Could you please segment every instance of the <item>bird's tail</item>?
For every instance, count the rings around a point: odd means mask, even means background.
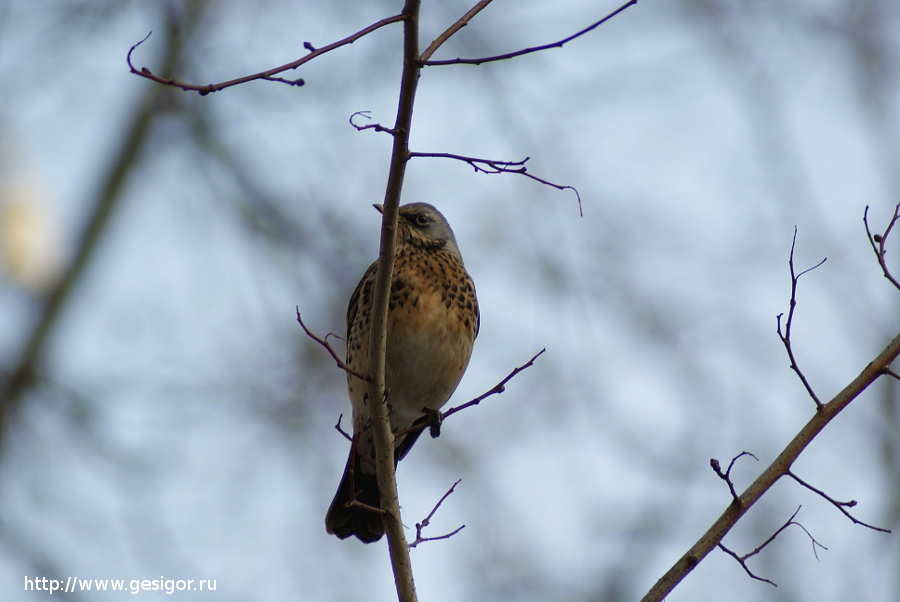
[[[364,543],[371,543],[380,540],[384,533],[384,525],[380,514],[357,505],[350,505],[351,500],[376,508],[380,508],[380,493],[374,469],[370,467],[363,467],[363,461],[354,444],[351,448],[349,458],[335,496],[326,515],[325,522],[327,532],[343,539],[354,536]]]
[[[380,509],[380,493],[374,468],[371,463],[365,465],[363,459],[357,450],[358,438],[355,437],[343,475],[334,498],[326,515],[325,522],[327,532],[343,539],[355,536],[366,544],[380,540],[384,533],[384,526],[380,513],[349,503],[353,500],[371,507]],[[395,466],[409,451],[423,430],[415,430],[395,439]],[[429,414],[417,420],[414,424],[435,423],[435,415]],[[433,427],[432,433],[437,432],[437,427]]]

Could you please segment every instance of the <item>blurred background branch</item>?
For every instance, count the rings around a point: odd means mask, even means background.
[[[73,292],[93,259],[105,231],[123,194],[128,177],[137,168],[155,122],[173,108],[173,102],[166,99],[172,92],[153,86],[146,86],[143,98],[137,101],[131,123],[123,127],[119,146],[112,154],[112,160],[107,171],[100,174],[94,205],[87,212],[86,227],[76,243],[72,261],[57,284],[51,289],[42,301],[43,309],[26,340],[17,362],[7,374],[0,392],[0,437],[5,430],[5,422],[14,412],[24,390],[39,377],[41,356],[47,341]],[[183,13],[177,14],[169,13],[163,21],[163,46],[166,50],[163,61],[162,73],[172,73],[181,59],[182,52],[196,24],[201,18],[205,2],[187,2]]]

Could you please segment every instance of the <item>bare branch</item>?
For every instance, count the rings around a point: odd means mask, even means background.
[[[800,523],[794,521],[793,524],[799,527],[804,531],[811,541],[812,549],[815,559],[819,560],[817,548],[821,548],[827,552],[828,548],[816,540],[806,528]],[[798,507],[798,513],[800,508]]]
[[[416,524],[416,539],[408,547],[413,548],[423,542],[447,539],[459,532],[466,526],[462,525],[453,531],[444,535],[432,537],[423,537],[422,532],[430,523],[431,519],[449,495],[453,493],[456,487],[462,480],[457,480],[445,494],[440,499],[423,521]]]
[[[798,506],[798,508],[792,515],[778,530],[759,546],[751,552],[743,556],[744,559],[751,557],[759,553],[780,535],[787,528],[792,525],[796,525],[801,527],[814,543],[814,555],[818,558],[815,548],[816,545],[826,550],[827,548],[815,540],[811,535],[808,530],[799,523],[794,520],[803,506]]]
[[[794,520],[802,507],[800,506],[793,514],[778,530],[759,546],[752,551],[742,556],[740,556],[720,543],[717,544],[719,548],[730,555],[737,560],[751,578],[768,583],[776,587],[778,586],[773,581],[755,575],[750,569],[746,563],[747,559],[759,553],[791,525],[795,525],[801,528],[811,540],[814,555],[818,561],[817,547],[827,550],[828,548],[817,541],[802,524]]]
[[[505,385],[520,372],[532,366],[538,357],[547,351],[545,347],[536,354],[525,364],[516,368],[493,388],[480,396],[468,402],[456,407],[450,409],[442,414],[442,418],[445,418],[474,405],[478,405],[484,399],[495,394],[499,394],[505,392]]]
[[[730,473],[738,459],[744,456],[749,456],[758,462],[758,458],[753,454],[747,451],[743,451],[732,459],[726,471],[722,472],[719,461],[716,459],[710,459],[710,465],[716,474],[722,479],[726,481],[734,501],[734,503],[740,504],[740,498],[736,492],[733,483],[730,478]]]
[[[358,131],[362,131],[368,129],[373,129],[377,132],[385,132],[395,136],[396,130],[389,128],[377,123],[364,125],[359,125],[354,122],[354,117],[360,116],[366,119],[371,119],[370,115],[371,111],[358,111],[353,113],[349,119],[349,123]]]
[[[870,244],[875,253],[884,275],[896,288],[900,289],[900,282],[891,273],[887,265],[885,256],[886,252],[885,247],[886,242],[894,226],[900,219],[900,204],[898,204],[890,221],[884,232],[880,234],[872,234],[867,220],[868,206],[866,206],[863,219]]]
[[[529,157],[519,161],[505,161],[479,158],[449,153],[435,153],[411,152],[409,157],[447,158],[461,161],[467,163],[473,167],[475,171],[488,174],[507,173],[525,173],[527,169],[525,165],[530,159]]]
[[[417,536],[417,539],[409,547],[411,548],[415,547],[420,543],[439,540],[448,539],[458,533],[465,528],[465,525],[461,525],[461,526],[451,532],[440,536],[428,537],[423,537],[421,538]],[[417,523],[417,532],[419,527]]]
[[[395,437],[401,436],[410,432],[414,432],[422,430],[428,426],[431,430],[431,437],[437,437],[439,432],[439,427],[443,420],[452,415],[467,408],[477,405],[486,398],[493,395],[503,393],[508,382],[519,373],[532,366],[537,358],[547,351],[543,348],[525,364],[516,368],[501,381],[491,389],[483,394],[474,399],[459,406],[454,407],[442,413],[438,412],[428,415],[428,419],[418,421],[409,427],[394,433]]]
[[[353,437],[342,428],[341,423],[344,414],[340,414],[337,422],[334,427],[337,431],[343,435],[347,440],[353,442]]]
[[[798,376],[815,403],[818,411],[822,408],[822,404],[803,373],[797,363],[792,349],[791,338],[791,330],[795,308],[797,303],[796,295],[799,278],[805,274],[821,266],[828,259],[825,258],[817,264],[797,274],[794,267],[794,253],[797,235],[797,227],[795,226],[789,258],[789,266],[792,280],[790,306],[784,332],[782,334],[781,319],[783,314],[777,315],[777,333],[785,348],[791,363],[790,367]]]
[[[767,583],[773,586],[777,587],[777,584],[768,579],[760,577],[754,574],[747,565],[744,557],[739,556],[739,555],[726,547],[721,542],[716,545],[722,550],[734,558],[744,569],[751,578]]]
[[[888,529],[877,527],[864,522],[857,519],[848,512],[846,508],[856,507],[857,503],[854,499],[847,502],[837,501],[823,491],[818,489],[801,479],[792,471],[788,471],[786,474],[804,487],[824,498],[837,508],[849,519],[854,523],[879,532],[888,533],[892,532]]]
[[[568,37],[553,43],[528,48],[500,55],[471,59],[464,59],[460,58],[447,60],[425,60],[425,56],[417,62],[423,66],[430,66],[460,64],[479,65],[484,63],[505,60],[532,53],[554,48],[559,48],[571,41],[590,32],[633,5],[637,4],[637,0],[629,0],[628,2],[596,22],[580,31]]]
[[[429,59],[439,47],[453,35],[468,24],[471,19],[490,4],[492,0],[481,0],[467,12],[458,20],[434,40],[424,52],[420,55],[419,59],[420,63]]]
[[[308,42],[304,42],[304,48],[310,52],[302,58],[287,64],[261,72],[216,84],[200,85],[186,83],[164,77],[158,76],[145,67],[138,69],[132,63],[132,52],[148,38],[150,33],[142,40],[131,47],[127,55],[127,63],[132,73],[161,84],[176,87],[186,91],[194,91],[204,95],[237,85],[256,80],[264,80],[284,83],[294,86],[302,86],[305,82],[301,77],[293,80],[275,77],[277,74],[296,69],[305,63],[321,55],[343,46],[350,44],[384,26],[405,20],[406,14],[399,14],[379,21],[341,40],[320,48],[315,48]]]
[[[792,465],[816,436],[872,383],[885,373],[886,368],[900,355],[900,334],[897,334],[890,342],[860,373],[855,379],[811,417],[808,422],[787,445],[775,459],[741,495],[739,504],[732,502],[692,547],[685,552],[642,598],[642,602],[660,602],[715,548],[742,517],[780,478],[789,472]]]
[[[571,189],[576,195],[579,208],[579,213],[583,218],[582,204],[579,191],[574,186],[556,184],[529,173],[525,164],[530,160],[530,156],[520,161],[504,161],[478,158],[450,153],[436,153],[410,152],[409,157],[448,158],[464,162],[470,165],[477,172],[488,174],[510,173],[523,175],[542,184],[561,190]]]
[[[396,235],[400,201],[409,152],[409,138],[414,104],[420,69],[415,63],[418,53],[420,0],[406,0],[402,11],[403,29],[403,55],[398,107],[395,122],[391,157],[384,197],[378,261],[372,295],[367,367],[373,378],[368,387],[369,408],[375,447],[376,477],[380,493],[380,503],[385,512],[383,518],[397,595],[400,602],[415,602],[417,597],[407,542],[403,527],[397,489],[394,440],[387,407],[385,377],[388,306],[396,245]]]
[[[325,348],[336,362],[337,367],[367,383],[373,381],[370,377],[358,373],[349,368],[339,357],[335,351],[327,341],[314,334],[305,324],[302,320],[299,308],[296,308],[297,321],[308,336]]]

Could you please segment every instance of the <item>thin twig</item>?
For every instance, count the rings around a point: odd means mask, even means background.
[[[817,559],[818,558],[815,548],[817,546],[827,550],[828,548],[821,544],[810,534],[808,530],[799,523],[794,520],[799,513],[802,507],[802,504],[783,525],[765,541],[755,549],[742,557],[745,559],[751,557],[759,553],[777,538],[779,534],[792,525],[800,526],[813,542],[814,544],[814,554]]]
[[[409,546],[409,548],[414,548],[420,543],[437,540],[448,539],[466,527],[462,525],[453,531],[444,535],[432,537],[423,537],[422,532],[426,527],[430,525],[430,521],[447,497],[454,492],[455,488],[462,480],[457,480],[450,488],[440,499],[427,516],[421,522],[416,524],[416,539]]]
[[[532,53],[554,48],[558,48],[575,39],[588,33],[633,5],[637,4],[637,0],[630,0],[628,2],[596,22],[580,31],[568,37],[553,43],[532,47],[500,55],[471,59],[467,59],[459,58],[447,60],[421,60],[417,63],[424,66],[430,66],[460,64],[479,65],[484,63],[505,60]]]
[[[756,575],[753,573],[747,565],[745,559],[743,558],[733,551],[729,549],[721,543],[717,543],[717,547],[734,558],[744,569],[751,578],[767,583],[773,586],[777,587],[777,584],[770,580]]]
[[[437,37],[419,57],[420,65],[422,61],[427,61],[441,45],[449,39],[453,35],[468,24],[471,19],[490,4],[492,0],[481,0],[467,12],[463,16]]]
[[[824,498],[837,508],[849,519],[854,523],[879,532],[888,533],[892,532],[888,529],[877,527],[864,522],[857,519],[845,509],[857,506],[857,502],[853,499],[848,502],[843,502],[836,500],[823,491],[816,488],[803,480],[790,470],[786,474],[804,487]]]
[[[344,414],[340,414],[338,419],[334,427],[337,431],[343,435],[347,440],[353,442],[353,437],[342,428],[341,423]]]
[[[571,185],[559,185],[536,176],[528,172],[526,164],[530,156],[520,161],[504,161],[478,158],[450,153],[438,153],[410,152],[409,157],[446,158],[461,161],[471,165],[476,172],[488,174],[510,173],[523,175],[542,184],[561,190],[571,189],[576,195],[580,214],[583,218],[582,204],[579,191]]]
[[[145,38],[132,46],[127,55],[127,63],[132,73],[162,84],[179,88],[186,91],[195,91],[202,95],[206,95],[233,86],[256,80],[265,80],[285,83],[294,86],[302,86],[306,82],[301,78],[292,80],[274,77],[280,73],[295,69],[315,58],[337,48],[350,44],[376,30],[387,25],[405,20],[407,15],[401,13],[379,21],[341,40],[320,48],[314,48],[309,42],[304,43],[304,48],[309,50],[309,54],[300,59],[278,67],[254,74],[216,84],[200,85],[185,83],[174,79],[158,76],[145,67],[138,69],[132,63],[132,52],[149,37],[149,33]]]
[[[506,384],[519,373],[532,366],[538,357],[547,351],[545,347],[536,354],[525,364],[516,368],[493,388],[476,398],[459,406],[452,408],[442,414],[442,418],[444,419],[471,406],[478,405],[481,401],[490,396],[504,392]]]
[[[743,451],[732,459],[726,471],[722,471],[719,461],[714,458],[710,460],[710,466],[720,478],[726,481],[734,501],[734,503],[740,504],[740,498],[736,492],[734,485],[730,478],[730,473],[738,459],[744,456],[750,456],[758,462],[758,458],[753,454],[747,451]]]
[[[504,392],[506,384],[519,373],[532,366],[537,358],[547,351],[543,348],[525,364],[516,368],[501,381],[491,389],[481,395],[470,401],[450,409],[442,413],[438,412],[436,416],[432,416],[430,420],[425,420],[417,422],[410,426],[395,433],[395,437],[399,437],[410,432],[416,432],[424,429],[427,427],[433,428],[432,437],[437,437],[437,430],[434,425],[439,425],[448,417],[458,412],[473,406],[477,405],[487,397]]]
[[[777,315],[777,333],[785,348],[791,363],[790,367],[798,376],[816,405],[818,411],[823,405],[816,394],[805,376],[798,366],[792,349],[791,336],[791,329],[797,301],[796,295],[798,282],[800,277],[825,263],[827,257],[815,265],[797,274],[794,267],[794,253],[797,236],[797,227],[795,226],[789,258],[789,265],[792,283],[791,288],[791,296],[788,315],[783,334],[781,323],[782,314]]]
[[[900,289],[900,282],[891,273],[887,265],[885,256],[886,252],[885,245],[888,238],[894,226],[900,219],[900,204],[898,204],[888,225],[883,233],[872,234],[867,220],[868,206],[866,206],[863,219],[868,237],[869,242],[876,255],[878,262],[882,269],[884,275],[896,288]]]
[[[396,130],[389,128],[377,123],[363,125],[359,125],[354,122],[354,117],[360,116],[366,119],[371,119],[370,111],[357,111],[352,114],[349,119],[349,123],[358,131],[362,131],[368,129],[373,129],[377,132],[385,132],[395,136]]]
[[[741,495],[738,503],[731,503],[722,514],[697,541],[673,565],[650,589],[641,602],[660,602],[715,548],[751,507],[782,477],[790,473],[796,479],[790,471],[792,465],[819,433],[867,388],[882,375],[891,374],[890,367],[900,354],[900,334],[897,334],[879,354],[848,385],[826,404],[817,407],[817,411],[807,423],[794,437],[775,459]],[[797,276],[793,276],[793,262],[791,261],[792,283],[795,287]],[[792,310],[797,300],[792,293]]]
[[[464,162],[473,167],[475,171],[488,174],[507,173],[526,173],[527,169],[525,164],[530,160],[530,156],[520,161],[505,161],[479,158],[451,153],[442,153],[410,152],[410,158],[416,157],[439,158],[448,158]]]
[[[800,505],[798,508],[788,520],[764,542],[751,552],[741,556],[724,546],[721,542],[717,544],[719,548],[737,560],[751,578],[768,583],[776,587],[777,584],[768,579],[757,576],[751,571],[746,562],[747,559],[759,553],[773,541],[786,529],[791,525],[795,525],[801,528],[811,540],[814,555],[818,561],[817,547],[827,550],[828,548],[818,542],[802,524],[794,520],[802,507]]]
[[[366,382],[371,382],[372,378],[361,374],[349,368],[340,358],[328,342],[314,334],[305,324],[302,319],[298,306],[296,312],[297,320],[308,337],[309,337],[326,349],[335,361],[338,367],[348,373]]]
[[[359,438],[362,432],[362,427],[356,428],[356,433],[352,436],[342,428],[341,423],[344,414],[340,414],[337,422],[334,427],[341,435],[351,442],[351,450],[355,452],[358,448],[359,442]],[[375,471],[375,463],[368,453],[359,453],[358,455],[361,460],[369,465]],[[355,469],[355,463],[350,463],[350,471],[351,475],[349,480],[351,487],[351,499],[356,497],[353,488],[355,481],[353,477],[353,473]]]
[[[783,476],[789,471],[792,465],[816,436],[872,383],[884,374],[884,370],[900,355],[900,334],[897,334],[885,348],[862,370],[858,376],[811,418],[775,459],[740,496],[740,503],[731,503],[695,544],[688,549],[642,598],[642,602],[660,602],[722,541],[725,536],[752,506]]]
[[[806,528],[803,524],[796,522],[792,523],[801,528],[804,531],[811,541],[812,549],[816,560],[819,560],[817,548],[821,548],[827,552],[828,548],[816,540]],[[798,511],[799,513],[799,506]]]

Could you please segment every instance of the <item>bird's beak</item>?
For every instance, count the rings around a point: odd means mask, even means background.
[[[377,211],[383,215],[384,211],[384,208],[382,204],[374,204],[373,206]]]

